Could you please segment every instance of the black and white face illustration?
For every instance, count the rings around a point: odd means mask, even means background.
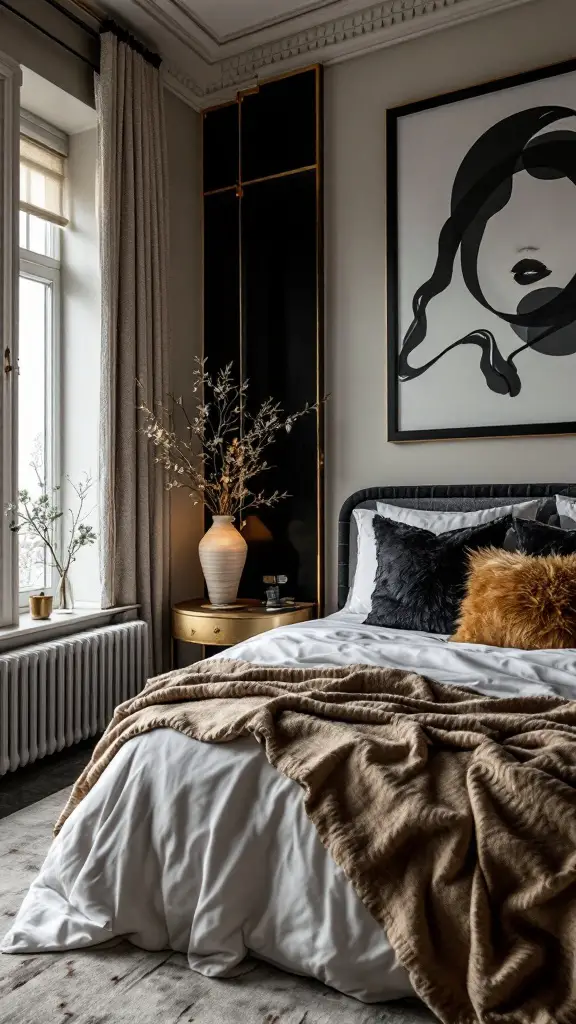
[[[435,266],[430,266],[430,276],[419,285],[412,298],[412,322],[402,337],[399,355],[399,380],[405,383],[418,378],[439,364],[465,349],[467,374],[475,372],[479,386],[507,398],[516,398],[522,391],[522,356],[531,351],[553,359],[576,354],[576,108],[552,105],[533,106],[500,119],[477,138],[458,166],[453,182],[449,214],[439,233]],[[458,317],[449,318],[440,299],[450,289],[456,273],[467,294],[469,316],[475,318],[469,330],[458,331]]]
[[[478,255],[478,277],[481,289],[490,307],[505,313],[528,314],[547,304],[555,297],[565,292],[576,269],[576,186],[567,175],[560,176],[550,169],[545,177],[523,169],[513,176],[511,198],[504,208],[488,221]],[[499,341],[500,350],[507,359],[518,346],[518,338],[543,354],[560,356],[576,353],[576,322],[572,321],[538,342],[536,329],[524,326],[511,325],[511,332],[502,331]],[[566,131],[565,140],[576,158],[576,119],[572,119],[575,135]]]

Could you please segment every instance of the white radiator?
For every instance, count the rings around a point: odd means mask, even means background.
[[[0,776],[6,773],[103,731],[111,718],[116,706],[139,692],[147,681],[147,625],[141,621],[131,621],[97,629],[5,653],[0,655]]]

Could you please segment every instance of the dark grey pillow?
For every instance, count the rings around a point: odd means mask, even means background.
[[[366,624],[444,634],[453,634],[464,594],[468,566],[467,551],[491,546],[503,547],[506,535],[512,525],[512,517],[508,516],[489,523],[436,535],[429,531],[400,523],[376,515],[373,520],[377,549],[377,568],[371,608]]]
[[[518,550],[525,554],[532,555],[571,554],[576,552],[576,532],[534,521],[517,518],[514,523],[514,532],[516,536]]]
[[[535,518],[540,523],[552,525],[560,527],[560,518],[558,514],[555,496],[543,498],[539,503],[538,508]]]

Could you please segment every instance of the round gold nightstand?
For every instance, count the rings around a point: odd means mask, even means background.
[[[200,607],[207,602],[204,598],[179,603],[172,607],[172,639],[204,646],[232,646],[259,634],[280,626],[307,621],[314,618],[315,604],[307,602],[299,602],[293,607],[268,613],[260,601],[246,599],[241,602],[246,606],[228,610],[214,610]]]

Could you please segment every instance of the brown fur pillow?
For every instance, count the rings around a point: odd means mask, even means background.
[[[524,649],[576,648],[576,554],[564,555],[533,556],[491,548],[471,552],[469,556],[469,572],[466,595],[461,605],[458,628],[452,641]]]

